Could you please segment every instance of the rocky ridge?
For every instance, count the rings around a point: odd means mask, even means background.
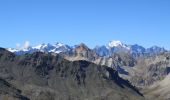
[[[64,59],[59,55],[55,55],[55,57],[52,53],[48,53],[36,52],[31,54],[27,54],[18,56],[0,47],[0,75],[1,79],[2,79],[10,84],[16,88],[14,93],[20,96],[24,95],[25,98],[21,100],[24,100],[28,99],[33,100],[82,100],[86,99],[91,100],[114,100],[112,99],[121,100],[143,100],[144,98],[140,92],[132,85],[128,81],[123,79],[119,77],[118,73],[112,68],[105,66],[97,65],[93,63],[84,60],[74,61],[69,61]],[[10,100],[10,96],[7,95],[6,98]],[[2,87],[8,90],[7,87],[2,85]],[[0,97],[4,94],[0,93]],[[15,100],[20,100],[19,98]]]

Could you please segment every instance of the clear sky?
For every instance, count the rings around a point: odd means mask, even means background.
[[[61,42],[66,44],[73,45],[78,44],[82,42],[86,43],[88,46],[93,47],[97,45],[107,44],[108,41],[113,40],[119,40],[125,43],[130,44],[134,44],[136,43],[148,47],[154,45],[162,46],[170,50],[170,0],[0,0],[0,47],[15,47],[17,43],[23,44],[25,41],[29,41],[31,45],[35,45],[41,43],[48,43]]]

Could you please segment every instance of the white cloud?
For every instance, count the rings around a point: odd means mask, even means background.
[[[19,44],[21,43],[16,43],[16,49],[28,49],[30,46],[30,42],[29,41],[25,41],[23,45]]]
[[[16,43],[16,48],[19,49],[20,49],[20,46],[22,46],[18,43]]]
[[[30,45],[30,42],[29,41],[25,41],[23,48],[27,49]]]

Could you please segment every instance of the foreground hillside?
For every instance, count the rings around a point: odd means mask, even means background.
[[[10,98],[22,100],[80,100],[136,100],[143,100],[144,98],[140,92],[127,81],[119,77],[118,72],[111,68],[104,66],[98,65],[85,61],[68,61],[64,59],[58,55],[49,54],[38,52],[31,54],[27,54],[18,56],[0,47],[0,77],[3,81],[1,82],[0,97],[8,100]]]
[[[151,100],[155,99],[158,100],[169,100],[170,94],[170,74],[166,76],[162,81],[158,82],[147,88],[143,89],[143,92],[148,99]]]

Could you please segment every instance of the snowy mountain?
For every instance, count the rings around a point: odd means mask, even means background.
[[[108,48],[119,47],[129,49],[129,47],[125,44],[120,41],[116,40],[113,40],[109,42],[107,46]]]
[[[158,53],[166,51],[165,49],[157,46],[154,46],[150,48],[144,48],[144,47],[137,44],[133,45],[129,45],[125,44],[120,41],[116,40],[114,40],[110,41],[108,44],[101,46],[96,46],[93,50],[94,52],[100,56],[107,56],[107,57],[111,56],[115,53],[119,53],[123,52],[132,54],[135,57],[146,55],[158,54]],[[58,42],[54,44],[48,44],[50,43],[46,44],[44,43],[36,46],[24,48],[17,49],[11,48],[6,49],[11,52],[13,52],[18,55],[21,55],[27,53],[32,53],[37,51],[46,52],[59,53],[63,52],[67,52],[71,51],[75,49],[77,45],[73,46],[73,47],[66,45],[62,43],[58,43]]]
[[[14,53],[18,55],[21,55],[27,53],[32,53],[38,51],[43,52],[47,52],[48,53],[49,52],[58,53],[70,51],[72,48],[69,46],[62,43],[58,43],[58,42],[54,44],[53,45],[48,43],[49,44],[46,44],[44,43],[36,46],[25,48],[16,49],[12,48],[8,48],[7,50]]]
[[[124,52],[129,53],[133,55],[135,57],[146,55],[157,54],[161,52],[164,52],[167,51],[163,48],[156,46],[154,46],[150,48],[144,48],[144,47],[137,44],[132,45],[128,45],[121,42],[122,41],[112,40],[114,41],[110,41],[107,45],[100,46],[96,46],[94,49],[95,52],[100,56],[112,56],[113,53],[119,53]]]
[[[114,53],[119,52],[129,52],[130,48],[129,46],[125,44],[120,41],[116,40],[114,40],[110,41],[108,44],[101,46],[96,46],[94,49],[95,52],[100,56],[110,56]]]

